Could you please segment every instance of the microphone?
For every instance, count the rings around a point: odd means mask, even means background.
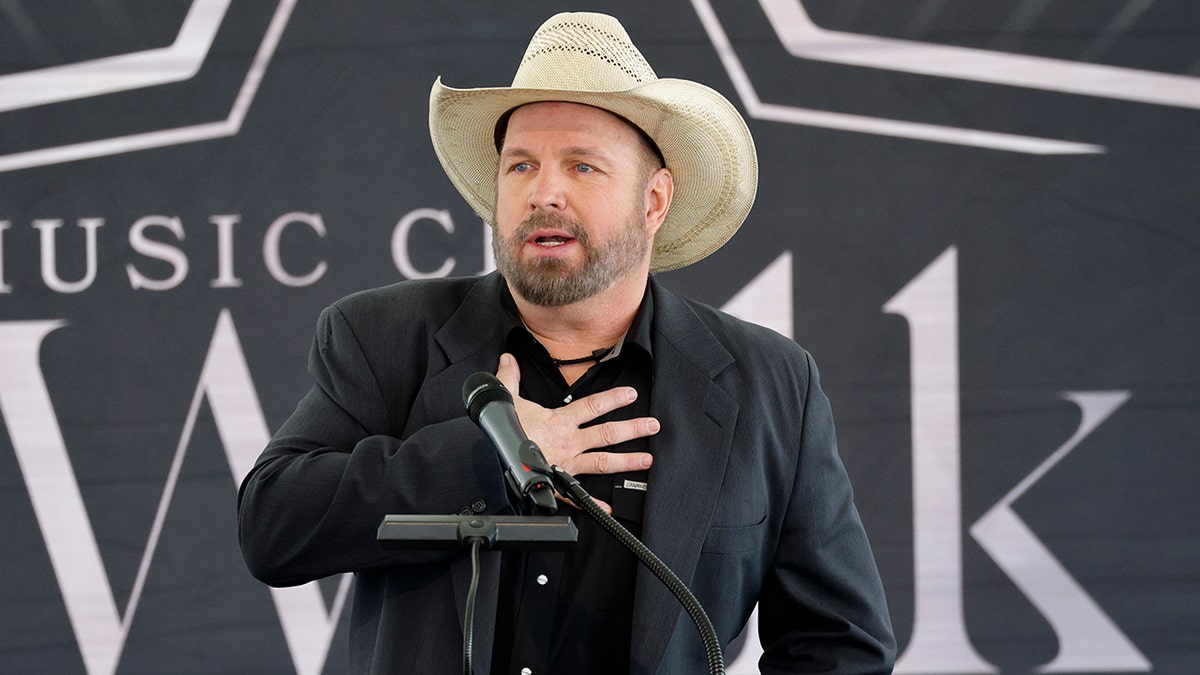
[[[477,372],[467,378],[463,387],[463,401],[471,420],[480,426],[492,441],[498,452],[505,468],[505,475],[513,491],[552,513],[558,509],[550,479],[550,468],[540,449],[525,433],[518,419],[511,394],[497,377],[487,372]]]

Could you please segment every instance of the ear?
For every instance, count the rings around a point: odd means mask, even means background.
[[[661,168],[656,170],[649,180],[646,188],[645,201],[645,215],[648,235],[653,236],[661,226],[669,210],[673,195],[674,186],[673,179],[669,169]]]

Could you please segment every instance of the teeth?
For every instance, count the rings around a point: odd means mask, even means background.
[[[556,247],[561,245],[565,243],[564,241],[552,240],[545,240],[537,242],[539,245],[545,247]]]

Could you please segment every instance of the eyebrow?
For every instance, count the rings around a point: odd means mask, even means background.
[[[572,146],[564,149],[561,154],[567,157],[595,158],[608,160],[612,156],[601,147],[597,146]],[[529,158],[533,156],[532,151],[518,147],[505,147],[500,154],[504,158]]]

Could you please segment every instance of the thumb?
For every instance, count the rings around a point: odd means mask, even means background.
[[[520,374],[520,369],[514,357],[508,353],[503,353],[500,358],[496,376],[514,397],[519,396]]]

